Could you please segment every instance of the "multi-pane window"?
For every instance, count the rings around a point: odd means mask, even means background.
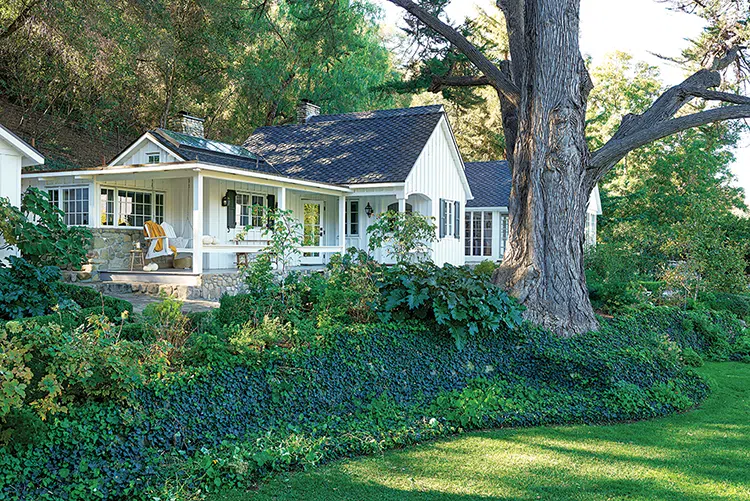
[[[236,200],[238,220],[239,225],[243,227],[245,226],[260,227],[263,225],[263,216],[265,204],[265,196],[261,195],[241,194],[236,194]]]
[[[585,223],[585,239],[584,241],[586,246],[592,246],[596,245],[597,221],[597,215],[592,213],[587,213]]]
[[[76,188],[72,187],[70,188],[55,188],[48,190],[51,202],[58,206],[64,213],[64,221],[67,225],[72,226],[89,225],[89,191],[88,187],[82,187]]]
[[[346,234],[350,236],[355,236],[359,235],[359,201],[352,200],[347,202],[346,219]]]
[[[100,200],[99,204],[100,222],[101,226],[128,226],[139,227],[144,225],[145,221],[152,220],[160,224],[164,222],[165,204],[165,194],[156,192],[120,189],[104,187],[100,189]]]
[[[148,153],[146,154],[147,158],[147,163],[149,164],[153,164],[160,163],[161,157],[160,153],[158,152],[151,152],[153,153]]]
[[[500,257],[501,259],[504,255],[507,247],[507,243],[509,235],[509,231],[508,214],[500,214]]]
[[[493,237],[492,212],[486,211],[467,211],[465,214],[465,255],[470,256],[492,256],[492,243]]]
[[[154,193],[154,221],[160,224],[164,222],[165,202],[165,195],[162,193]]]
[[[118,226],[134,226],[138,227],[143,226],[146,221],[152,220],[153,209],[152,200],[153,194],[150,192],[146,192],[131,190],[118,190]]]
[[[455,223],[455,219],[454,210],[455,204],[451,201],[447,201],[443,204],[444,208],[445,236],[454,236]]]
[[[115,190],[108,188],[102,188],[100,192],[100,223],[104,226],[113,226],[115,219]]]

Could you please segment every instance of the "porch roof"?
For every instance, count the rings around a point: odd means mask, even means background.
[[[202,161],[186,161],[180,162],[126,166],[105,166],[87,170],[44,172],[31,172],[22,174],[22,178],[37,178],[107,176],[122,176],[130,178],[140,175],[145,175],[151,177],[158,175],[164,177],[184,177],[185,172],[191,174],[197,171],[203,171],[205,176],[237,180],[257,184],[267,184],[273,186],[285,186],[291,189],[305,190],[336,194],[339,195],[352,193],[351,189],[342,186],[299,179],[223,165],[218,165]],[[184,176],[179,176],[180,172]]]

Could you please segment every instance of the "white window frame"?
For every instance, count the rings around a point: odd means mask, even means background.
[[[359,212],[360,208],[360,202],[357,198],[353,200],[347,200],[346,205],[345,218],[346,216],[345,227],[345,235],[351,237],[358,237],[360,234],[359,230],[360,226]],[[357,203],[357,208],[356,212],[352,210],[352,205]],[[356,232],[352,232],[352,225],[356,225]]]
[[[267,194],[254,192],[236,192],[236,198],[237,202],[236,219],[237,227],[242,229],[248,226],[251,228],[263,228],[263,218],[265,211],[268,207]],[[247,197],[248,204],[241,203],[243,197]],[[256,205],[263,208],[260,212],[255,212]],[[248,213],[243,215],[243,207],[248,207]],[[243,217],[247,217],[247,223],[243,223]],[[258,197],[262,203],[255,203]]]
[[[166,192],[159,190],[152,190],[137,188],[123,187],[103,184],[98,186],[97,192],[99,196],[98,219],[99,227],[106,228],[133,229],[142,229],[144,226],[122,225],[117,224],[120,220],[120,202],[119,197],[121,191],[126,192],[135,192],[151,195],[151,212],[149,220],[159,223],[166,221]],[[103,224],[101,220],[103,213],[101,203],[101,194],[102,190],[114,190],[114,225]],[[162,210],[161,216],[157,216],[157,206],[160,206]],[[162,197],[162,204],[157,204],[157,196]],[[161,221],[156,220],[161,217]]]
[[[161,154],[160,150],[155,152],[149,152],[145,153],[146,157],[146,164],[150,165],[151,164],[156,164],[161,163]],[[152,157],[156,157],[156,161],[152,161]]]
[[[502,259],[505,253],[507,246],[509,235],[509,213],[500,213],[499,223],[500,239],[499,259]]]
[[[91,199],[91,186],[87,184],[71,185],[50,186],[45,188],[50,198],[51,202],[64,212],[64,221],[67,226],[91,226],[91,213],[90,209]],[[66,210],[65,203],[72,203],[64,200],[64,192],[68,190],[82,190],[86,192],[86,197],[84,206],[82,211],[75,211],[69,214]],[[75,217],[80,216],[87,221],[81,224],[75,223],[71,224],[67,218],[71,215]],[[76,198],[71,202],[74,204],[79,202]],[[56,197],[53,197],[52,192],[57,191]]]
[[[475,210],[466,210],[464,220],[466,226],[467,222],[469,226],[465,228],[465,235],[466,243],[464,247],[465,257],[478,258],[493,258],[494,229],[493,216],[493,211]],[[480,224],[479,233],[478,237],[480,241],[479,250],[479,254],[475,253],[474,241],[476,237],[474,230],[474,223],[477,218]],[[486,242],[487,237],[490,240],[488,249]],[[488,220],[490,223],[490,227],[485,226]],[[489,236],[486,234],[489,228]],[[466,248],[468,245],[468,254]],[[489,248],[489,253],[486,252]]]
[[[455,238],[455,201],[445,199],[445,212],[444,216],[445,220],[445,234],[444,238]]]

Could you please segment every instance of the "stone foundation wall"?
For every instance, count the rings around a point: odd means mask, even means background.
[[[113,271],[130,270],[130,252],[134,247],[134,242],[140,242],[145,256],[148,246],[142,231],[138,229],[104,228],[90,228],[93,235],[93,247],[88,253],[90,271],[95,273],[100,270]],[[171,256],[161,256],[150,261],[156,262],[160,268],[171,267]]]
[[[243,285],[242,277],[240,273],[218,273],[216,274],[203,274],[201,278],[200,298],[210,300],[218,300],[225,293],[230,295],[234,295],[242,291]]]
[[[129,269],[130,263],[130,255],[129,251],[133,249],[135,242],[140,242],[145,253],[145,241],[141,230],[133,229],[106,228],[90,228],[93,235],[93,247],[88,253],[89,263],[94,266],[94,271],[103,270],[125,270]]]

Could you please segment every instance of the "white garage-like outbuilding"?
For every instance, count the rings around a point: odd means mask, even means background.
[[[0,197],[9,199],[13,205],[20,206],[21,200],[21,182],[22,168],[44,164],[44,156],[30,145],[21,139],[0,123]],[[8,249],[0,249],[0,261],[13,252]],[[4,243],[0,235],[0,247],[4,247]]]

